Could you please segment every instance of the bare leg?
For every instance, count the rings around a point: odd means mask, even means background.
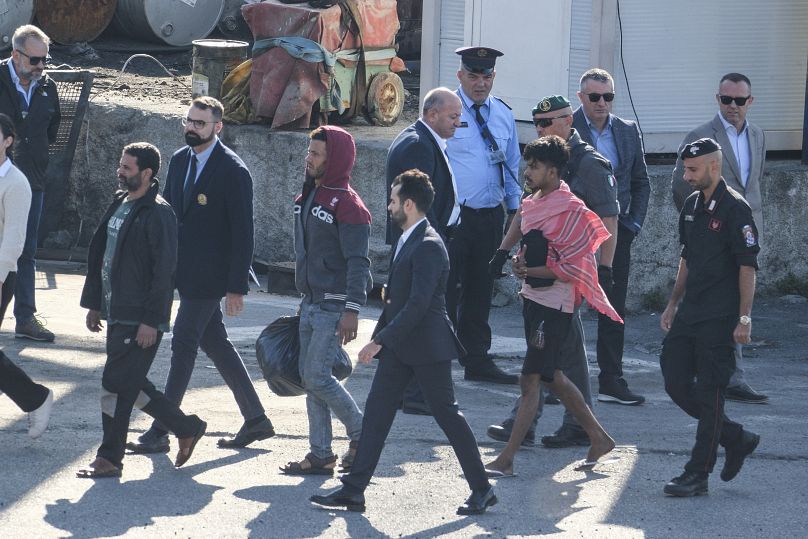
[[[557,395],[565,407],[575,418],[589,436],[591,444],[587,456],[587,462],[594,462],[604,455],[610,452],[615,446],[615,442],[603,428],[585,402],[581,393],[559,369],[554,372],[554,382],[544,384]]]
[[[487,469],[497,470],[509,475],[513,473],[513,461],[516,453],[519,449],[523,440],[535,417],[538,404],[540,376],[536,374],[522,374],[520,378],[521,394],[521,401],[507,445],[496,459],[486,466]]]

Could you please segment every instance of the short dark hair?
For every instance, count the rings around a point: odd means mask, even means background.
[[[135,142],[124,147],[123,152],[135,158],[139,170],[152,169],[152,177],[156,176],[160,168],[161,158],[159,150],[152,144],[145,142]]]
[[[211,110],[214,119],[218,122],[222,120],[224,108],[220,101],[210,96],[198,96],[191,101],[191,106],[203,110]]]
[[[434,189],[427,174],[417,169],[410,169],[396,176],[391,186],[391,188],[401,185],[398,193],[399,201],[403,204],[405,200],[412,200],[420,212],[426,214],[431,207],[434,199]]]
[[[2,130],[3,140],[8,137],[16,138],[16,131],[14,123],[12,119],[7,115],[3,113],[0,113],[0,132]]]
[[[728,80],[735,83],[745,82],[748,86],[751,92],[751,82],[749,78],[743,74],[734,72],[732,72],[724,75],[720,80],[719,85]]]
[[[568,145],[563,139],[555,135],[548,135],[532,141],[527,144],[523,153],[523,157],[526,162],[534,161],[538,161],[555,168],[559,174],[563,171],[569,160],[570,154]]]
[[[317,127],[317,128],[313,130],[309,133],[309,138],[312,140],[316,140],[328,143],[327,142],[327,130],[321,127]]]
[[[593,68],[584,72],[580,79],[580,87],[582,91],[587,80],[594,80],[598,82],[605,83],[614,83],[612,76],[605,70],[600,68]]]

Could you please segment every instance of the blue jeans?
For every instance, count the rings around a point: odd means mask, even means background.
[[[354,441],[359,439],[362,429],[363,415],[353,398],[332,374],[339,342],[335,333],[343,310],[343,306],[326,303],[310,303],[304,300],[300,308],[300,342],[299,373],[307,394],[306,401],[309,424],[309,436],[311,452],[318,458],[323,459],[334,455],[331,446],[332,439],[331,410],[345,426],[347,434],[350,440]]]
[[[38,240],[38,230],[43,207],[44,191],[32,191],[31,206],[29,212],[24,247],[17,264],[17,277],[15,291],[14,315],[18,323],[27,323],[33,316],[36,311],[35,298],[35,258]]]

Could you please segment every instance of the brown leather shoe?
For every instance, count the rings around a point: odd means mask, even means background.
[[[175,461],[175,467],[179,468],[189,460],[199,440],[203,437],[206,430],[207,424],[206,422],[200,420],[200,424],[195,435],[185,438],[179,438],[178,441],[179,449]]]

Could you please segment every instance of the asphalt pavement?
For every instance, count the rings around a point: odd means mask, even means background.
[[[232,396],[209,359],[200,353],[183,409],[208,421],[208,430],[187,466],[174,470],[175,439],[169,455],[127,455],[122,479],[90,480],[75,478],[76,469],[91,462],[101,438],[100,378],[105,358],[103,336],[88,333],[79,300],[83,278],[79,264],[41,264],[37,282],[37,307],[58,339],[52,344],[13,339],[13,318],[8,314],[0,332],[0,347],[36,380],[52,388],[57,396],[50,427],[39,440],[27,438],[27,419],[6,396],[0,396],[0,537],[412,537],[799,537],[808,526],[808,398],[808,302],[803,298],[757,299],[753,314],[753,345],[746,348],[747,377],[753,386],[771,397],[769,405],[727,403],[726,413],[763,438],[737,478],[725,484],[717,476],[724,459],[721,453],[706,496],[682,500],[663,496],[663,484],[681,472],[695,438],[695,421],[679,410],[665,394],[658,363],[662,334],[658,326],[659,312],[628,315],[624,367],[631,388],[647,397],[645,405],[634,407],[596,403],[595,414],[619,444],[614,453],[619,459],[588,472],[574,471],[574,464],[585,456],[586,448],[550,449],[538,447],[518,452],[515,477],[496,481],[498,504],[480,517],[458,517],[454,510],[469,495],[459,467],[443,434],[430,417],[397,415],[374,479],[366,492],[367,510],[364,514],[325,510],[309,504],[309,495],[339,486],[337,478],[283,476],[277,468],[308,453],[305,397],[278,397],[270,392],[255,361],[254,342],[263,327],[279,316],[295,313],[297,299],[253,290],[247,298],[244,315],[226,320],[232,338],[244,359],[278,435],[241,450],[216,448],[216,439],[236,432],[242,421]],[[462,369],[456,364],[453,372],[458,400],[488,462],[503,445],[486,438],[486,427],[505,418],[519,388],[464,381]],[[518,372],[524,347],[520,309],[515,304],[492,310],[493,349],[504,369]],[[363,408],[375,367],[358,365],[346,385]],[[359,338],[347,347],[353,359],[367,341],[379,311],[379,304],[362,311]],[[165,335],[150,376],[159,388],[164,384],[170,356],[170,335]],[[561,423],[561,406],[547,406],[537,435],[551,434]],[[584,318],[590,360],[594,359],[596,319],[589,313]],[[136,436],[149,426],[149,417],[135,411],[129,435]],[[343,427],[334,419],[335,451],[342,454],[348,445]],[[597,364],[591,364],[593,390],[597,391]]]

